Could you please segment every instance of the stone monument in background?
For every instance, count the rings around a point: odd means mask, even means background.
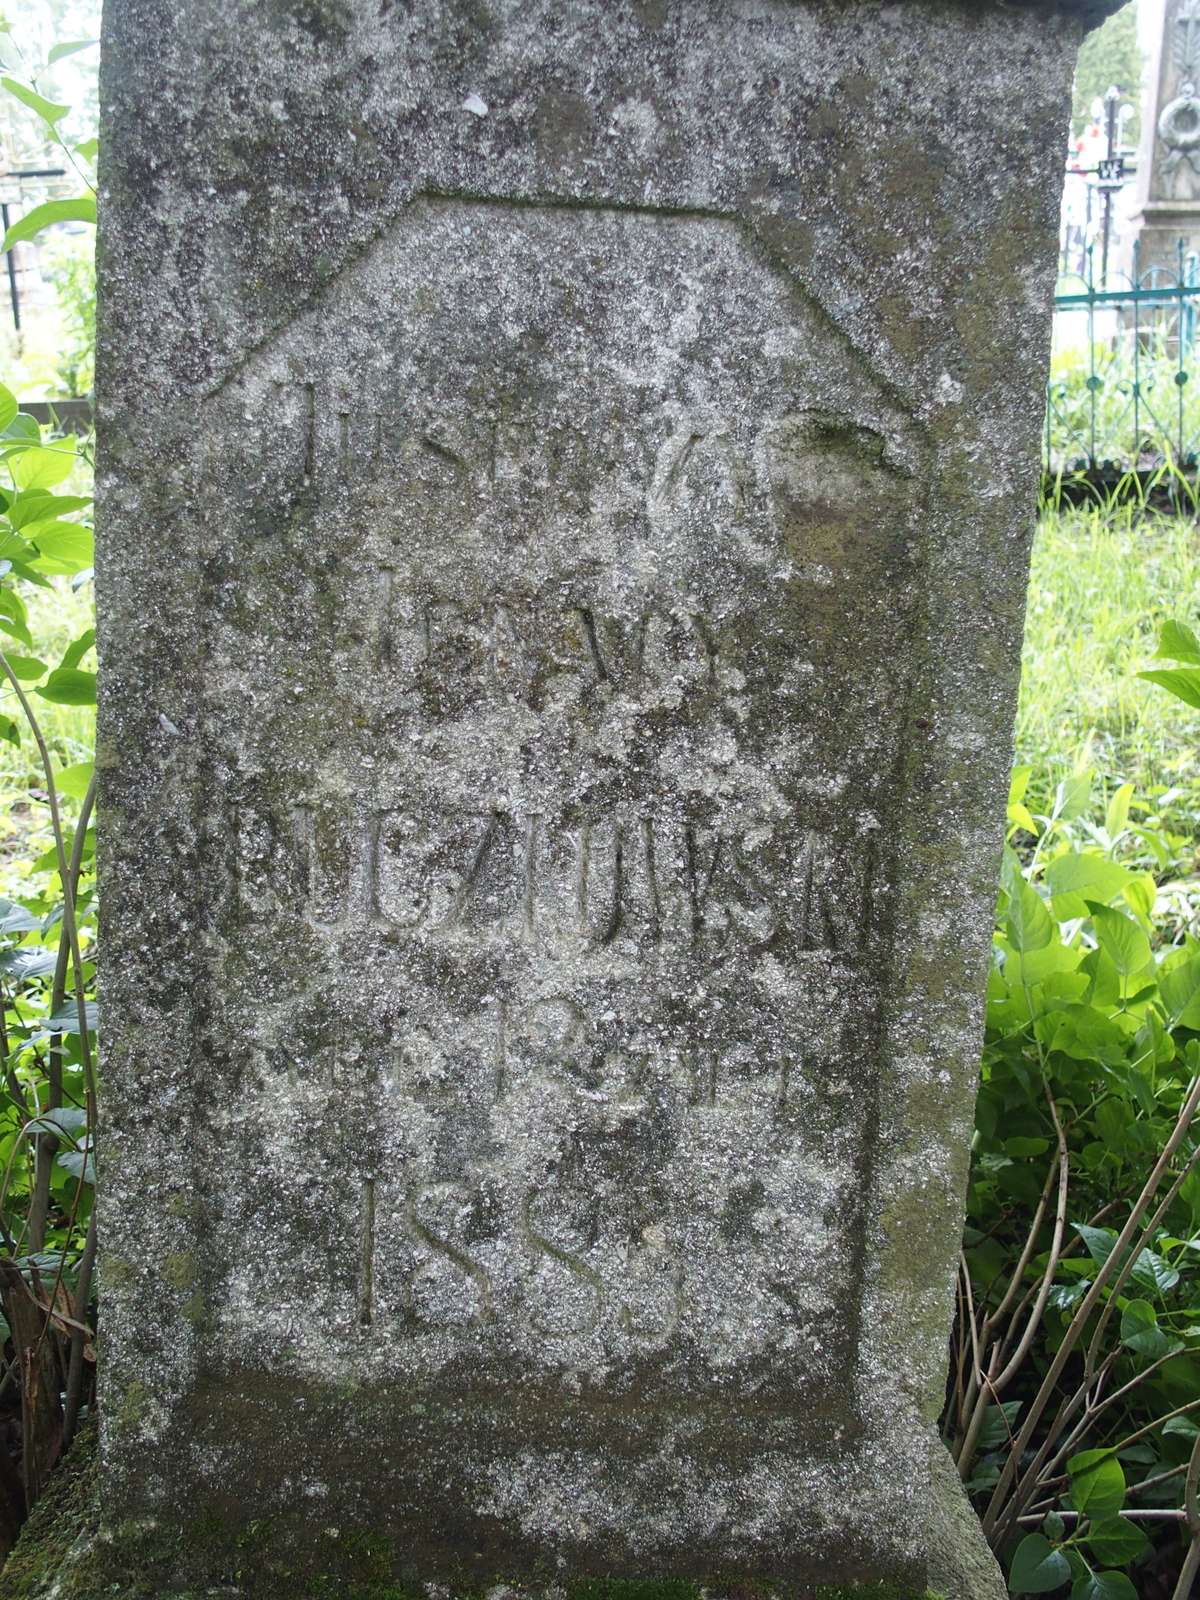
[[[1053,281],[1062,135],[1077,43],[1105,4],[935,0],[108,0],[103,66],[99,556],[105,1073],[103,1451],[105,1559],[224,1593],[269,1573],[281,1594],[392,1577],[464,1589],[607,1576],[786,1585],[797,1594],[878,1579],[973,1600],[1004,1590],[937,1440],[1014,710]]]
[[[1185,254],[1200,252],[1200,0],[1141,0],[1154,9],[1144,25],[1152,42],[1145,69],[1142,133],[1138,159],[1137,207],[1133,220],[1140,277],[1159,267],[1173,283],[1179,271],[1179,246],[1182,239]]]

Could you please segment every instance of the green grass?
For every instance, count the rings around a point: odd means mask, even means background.
[[[1189,520],[1124,509],[1104,514],[1098,511],[1046,512],[1035,545],[1024,649],[1016,759],[1032,766],[1031,795],[1043,802],[1058,780],[1082,766],[1093,768],[1112,787],[1127,780],[1190,833],[1200,810],[1200,714],[1135,675],[1151,662],[1161,621],[1173,616],[1193,624],[1200,620],[1200,528]]]

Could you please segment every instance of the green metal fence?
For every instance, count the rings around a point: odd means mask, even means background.
[[[1172,264],[1143,266],[1136,244],[1129,275],[1111,274],[1098,284],[1091,252],[1086,256],[1083,273],[1061,278],[1055,301],[1055,345],[1048,388],[1044,442],[1044,468],[1049,476],[1080,474],[1109,481],[1136,471],[1141,477],[1175,469],[1194,475],[1200,462],[1200,363],[1197,351],[1200,262],[1180,241]]]

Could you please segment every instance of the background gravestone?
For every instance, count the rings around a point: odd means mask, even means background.
[[[973,1598],[1004,1591],[936,1444],[1015,688],[1053,274],[1061,139],[1085,5],[791,0],[446,0],[109,0],[104,59],[100,582],[106,1026],[104,1476],[109,1527],[151,1515],[185,1532],[163,1579],[355,1569],[469,1584],[610,1574],[818,1585],[884,1576]],[[239,1552],[196,1554],[202,1528]]]
[[[1171,282],[1178,278],[1180,240],[1188,254],[1200,247],[1200,0],[1156,0],[1157,16],[1152,20],[1153,42],[1146,68],[1145,114],[1138,160],[1136,234],[1140,248],[1139,267],[1143,273],[1155,267],[1165,268]]]

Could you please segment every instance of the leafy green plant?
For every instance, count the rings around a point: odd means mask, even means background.
[[[1178,620],[1167,620],[1161,631],[1156,657],[1177,663],[1172,667],[1145,669],[1137,675],[1142,679],[1156,684],[1195,709],[1200,709],[1200,642],[1192,630]]]
[[[72,239],[44,257],[44,274],[54,286],[63,316],[61,337],[56,359],[56,373],[61,393],[66,396],[85,396],[91,391],[94,375],[96,300],[94,257],[89,240],[87,249],[71,248],[77,241]]]
[[[19,1384],[22,1415],[22,1500],[26,1510],[36,1502],[49,1471],[76,1429],[88,1389],[92,1354],[91,1281],[96,1246],[92,1141],[96,1111],[93,833],[94,780],[90,763],[57,764],[41,724],[40,707],[94,704],[93,628],[72,639],[57,663],[37,656],[26,600],[29,591],[89,581],[91,568],[90,495],[76,491],[90,475],[90,451],[73,438],[49,438],[6,389],[0,391],[0,574],[0,681],[7,685],[0,717],[0,740],[32,744],[39,773],[37,796],[48,813],[52,845],[30,868],[33,891],[0,900],[0,1290],[5,1316],[4,1338],[13,1352],[0,1384]]]
[[[47,227],[59,222],[81,222],[95,225],[96,219],[96,188],[93,172],[97,149],[97,139],[75,140],[64,135],[63,126],[71,111],[71,106],[51,99],[42,89],[39,72],[34,70],[23,55],[7,22],[0,21],[0,31],[7,35],[24,69],[24,77],[0,75],[0,87],[33,114],[45,144],[59,152],[80,181],[83,191],[77,195],[49,200],[35,207],[9,227],[0,249],[7,251],[16,243],[32,240]],[[55,45],[50,51],[45,65],[50,68],[65,56],[96,46],[97,40],[77,40]]]
[[[1200,1101],[1200,943],[1188,936],[1168,949],[1158,943],[1155,878],[1139,864],[1143,841],[1128,784],[1111,794],[1101,824],[1091,818],[1090,775],[1078,774],[1060,784],[1048,813],[1036,814],[1026,803],[1029,769],[1014,775],[993,965],[959,1292],[960,1310],[946,1423],[951,1449],[995,1550],[1008,1562],[1012,1593],[1050,1593],[1070,1583],[1072,1600],[1124,1600],[1137,1594],[1127,1570],[1166,1557],[1181,1528],[1190,1535],[1184,1573],[1200,1558],[1200,1520],[1195,1517],[1195,1480],[1200,1464],[1200,1156],[1193,1120]],[[1181,1575],[1176,1600],[1192,1592]]]
[[[1099,334],[1089,349],[1060,351],[1053,356],[1046,394],[1047,410],[1042,463],[1062,496],[1063,478],[1089,467],[1107,466],[1119,470],[1104,489],[1094,488],[1095,497],[1145,500],[1157,491],[1194,510],[1197,496],[1191,476],[1200,444],[1200,391],[1191,379],[1189,345],[1181,351],[1177,331],[1168,334],[1145,330],[1136,346],[1131,337],[1114,348],[1100,342]]]

